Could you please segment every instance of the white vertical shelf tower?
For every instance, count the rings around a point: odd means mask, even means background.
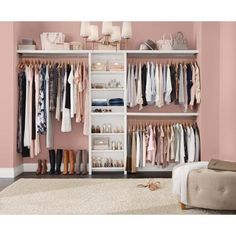
[[[90,113],[90,120],[89,147],[89,174],[100,171],[117,172],[122,172],[126,175],[126,155],[127,151],[126,142],[126,131],[127,127],[126,110],[126,52],[118,52],[93,52],[89,53],[89,63],[90,67],[89,69],[90,77],[89,87],[90,95],[89,93],[90,103],[89,107]],[[124,106],[109,106],[104,107],[96,106],[92,106],[92,100],[100,98],[106,99],[108,100],[114,98],[123,98],[124,102]],[[91,65],[98,62],[104,63],[108,65],[117,62],[124,66],[124,70],[120,71],[93,71]],[[110,158],[113,160],[122,160],[125,166],[121,167],[93,167],[93,158],[104,160]],[[94,150],[93,145],[93,141],[97,138],[101,137],[109,139],[109,150]],[[92,89],[92,83],[101,83],[108,84],[113,78],[118,82],[120,82],[121,86],[119,89],[110,88],[96,89]],[[103,125],[107,125],[110,124],[112,128],[112,133],[91,133],[91,127],[93,126],[97,127],[98,126],[102,129]],[[122,143],[122,150],[111,150],[111,142],[113,141]],[[112,112],[102,113],[96,112],[92,112],[96,109],[112,109]],[[124,131],[117,133],[113,131],[117,128]]]

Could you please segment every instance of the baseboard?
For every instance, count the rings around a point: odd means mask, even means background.
[[[38,163],[24,163],[20,165],[13,168],[0,168],[0,178],[13,178],[23,173],[24,172],[36,172]],[[48,171],[50,167],[50,165],[51,164],[47,163]],[[61,165],[61,170],[63,170],[63,162]]]
[[[0,168],[0,178],[13,178],[21,174],[22,172],[23,174],[23,165],[18,165],[20,166],[17,166],[13,168]]]

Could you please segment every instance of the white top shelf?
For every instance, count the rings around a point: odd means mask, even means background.
[[[142,112],[144,113],[138,112],[127,112],[127,116],[156,116],[156,117],[160,116],[165,117],[163,116],[172,117],[181,117],[198,116],[198,115],[197,111],[195,114],[195,112],[191,113],[183,113],[185,112],[181,113],[146,113]]]
[[[47,55],[69,55],[67,56],[73,55],[84,56],[88,56],[89,53],[94,54],[118,54],[127,53],[129,57],[130,56],[193,56],[198,54],[200,52],[197,50],[116,50],[118,51],[112,50],[105,51],[103,50],[17,50],[17,53],[23,55],[27,55],[31,56],[36,55],[34,56]]]
[[[88,55],[90,51],[88,50],[17,50],[18,55],[19,54],[28,55],[33,55],[37,56],[44,55],[77,55],[88,56]]]
[[[128,50],[127,53],[128,57],[191,57],[195,56],[200,52],[197,50]]]

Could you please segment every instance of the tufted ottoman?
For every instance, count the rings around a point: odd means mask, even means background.
[[[226,171],[218,171],[207,169],[194,169],[196,170],[191,170],[188,176],[187,185],[187,191],[188,205],[196,207],[203,208],[221,210],[236,210],[236,172]],[[183,208],[186,206],[182,203],[181,206]]]

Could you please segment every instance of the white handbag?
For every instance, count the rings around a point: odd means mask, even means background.
[[[40,35],[42,50],[52,50],[54,49],[56,44],[59,44],[64,43],[65,39],[65,35],[61,32],[45,32],[41,34]]]
[[[164,34],[161,40],[158,40],[156,43],[158,47],[159,50],[173,50],[173,39],[171,34],[170,33],[168,38],[165,34]]]

